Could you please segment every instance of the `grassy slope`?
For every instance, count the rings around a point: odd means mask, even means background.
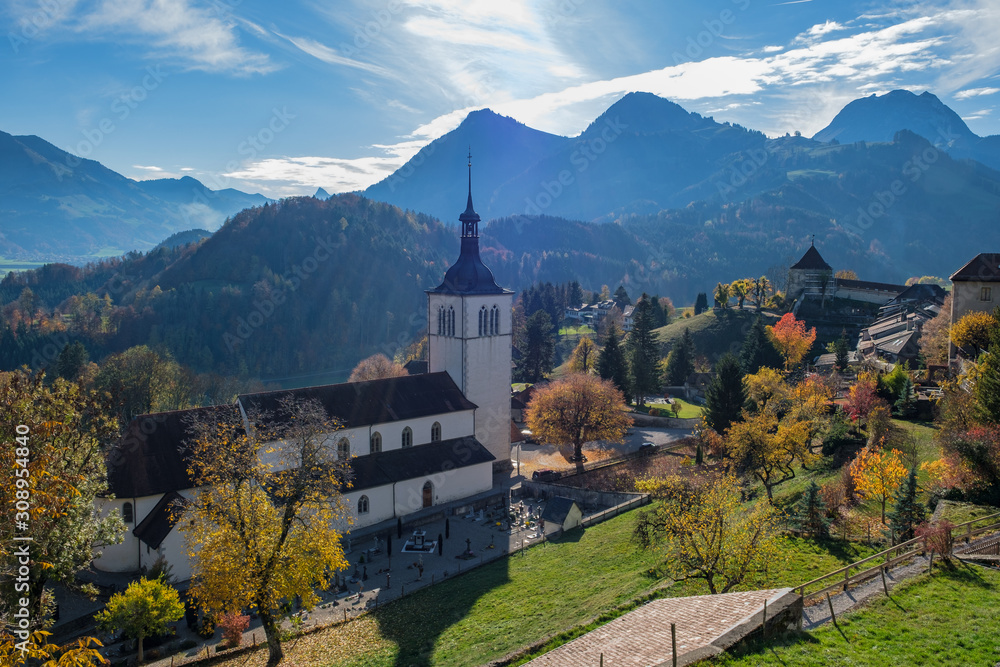
[[[654,331],[660,342],[667,349],[683,336],[685,328],[689,329],[695,344],[696,356],[707,356],[710,360],[727,351],[738,353],[756,315],[752,308],[741,310],[730,308],[724,311],[711,309],[694,317],[677,319],[671,323]],[[778,318],[762,313],[765,325],[774,324]]]
[[[559,633],[569,632],[551,644],[549,649],[585,631],[580,626],[603,614],[618,615],[618,610],[665,583],[648,574],[660,559],[656,553],[641,550],[630,540],[635,518],[634,512],[567,536],[560,541],[530,549],[524,555],[475,569],[469,573],[425,589],[352,622],[309,635],[286,645],[286,654],[299,665],[476,665],[485,663]],[[768,576],[747,584],[746,588],[793,586],[871,553],[867,547],[833,541],[824,542],[787,538],[782,546],[787,560],[777,563]],[[698,580],[673,585],[663,593],[676,596],[706,594],[708,589]],[[258,651],[248,661],[243,657],[222,664],[263,665],[267,654]]]
[[[809,633],[796,633],[764,643],[758,642],[735,655],[721,656],[712,663],[729,666],[774,665],[779,664],[800,666],[855,665],[889,666],[904,665],[992,665],[1000,661],[1000,644],[995,633],[1000,623],[1000,573],[982,568],[960,565],[953,569],[946,569],[905,582],[893,590],[891,601],[881,596],[862,609],[839,620],[840,630],[829,624]]]

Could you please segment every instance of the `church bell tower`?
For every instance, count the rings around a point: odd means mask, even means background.
[[[475,436],[496,458],[494,470],[510,469],[510,401],[513,292],[498,286],[491,271],[480,259],[478,225],[481,217],[474,211],[471,190],[471,152],[469,158],[469,190],[466,210],[458,217],[461,224],[461,246],[459,258],[448,270],[441,285],[426,292],[428,296],[428,372],[447,371],[466,397],[478,406],[475,415]]]

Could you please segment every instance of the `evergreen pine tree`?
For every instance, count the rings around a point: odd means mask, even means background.
[[[553,367],[553,357],[555,349],[555,337],[550,316],[543,310],[539,310],[527,318],[525,328],[517,334],[517,346],[521,354],[520,358],[515,362],[514,376],[516,381],[534,383],[542,379]]]
[[[849,362],[849,345],[846,332],[846,329],[842,329],[841,335],[833,345],[833,350],[835,354],[835,365],[837,369],[842,372],[847,370]]]
[[[598,372],[601,378],[612,381],[618,389],[626,395],[628,394],[628,371],[625,356],[620,343],[620,333],[617,326],[613,325],[609,328],[597,365]]]
[[[897,543],[912,539],[914,535],[914,529],[926,519],[925,507],[917,499],[917,473],[915,467],[910,470],[908,478],[904,481],[896,491],[892,510],[888,515],[889,524]]]
[[[797,505],[795,513],[795,523],[799,529],[815,537],[827,537],[830,521],[827,515],[825,504],[820,494],[820,489],[815,480],[811,480],[809,486]]]
[[[915,411],[915,393],[913,381],[908,375],[899,390],[898,396],[894,404],[894,409],[897,415],[904,418],[912,417]]]
[[[633,327],[627,341],[627,352],[629,376],[632,393],[635,397],[636,405],[641,407],[644,403],[643,399],[646,394],[656,392],[659,388],[659,380],[657,369],[659,358],[658,345],[653,334],[652,304],[649,297],[644,293],[635,306],[633,313]]]
[[[992,328],[990,344],[986,353],[982,357],[979,366],[979,375],[975,389],[976,407],[977,417],[983,422],[989,424],[1000,424],[1000,318],[1000,307],[997,307],[993,314],[998,323]]]
[[[732,353],[727,353],[720,358],[715,367],[715,376],[706,389],[706,403],[704,412],[707,423],[717,432],[721,434],[734,422],[741,420],[741,413],[747,399],[743,379],[743,375],[739,362]]]
[[[740,352],[740,364],[744,375],[755,374],[763,367],[778,369],[783,368],[784,362],[780,353],[767,335],[762,316],[757,315],[745,339]]]
[[[613,298],[619,306],[623,310],[625,306],[632,305],[632,301],[623,285],[620,285],[615,292]]]
[[[703,292],[698,293],[694,306],[694,315],[698,315],[708,310],[708,303],[707,294]]]
[[[664,376],[664,383],[668,386],[682,386],[694,371],[694,359],[695,353],[693,340],[688,328],[686,328],[682,337],[673,347],[668,356]]]

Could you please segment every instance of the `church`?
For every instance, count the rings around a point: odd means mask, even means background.
[[[169,510],[176,503],[197,493],[188,475],[184,444],[192,434],[192,421],[205,419],[222,412],[238,413],[248,428],[245,415],[272,408],[283,398],[318,401],[341,427],[326,436],[326,444],[351,461],[352,487],[343,493],[353,512],[355,529],[406,516],[436,505],[455,501],[491,490],[494,472],[510,470],[510,400],[513,292],[499,286],[479,254],[479,216],[473,208],[470,155],[468,205],[460,216],[461,252],[438,287],[427,290],[428,354],[426,373],[395,378],[240,395],[234,404],[145,415],[135,418],[107,461],[111,498],[98,501],[101,513],[119,512],[127,527],[123,543],[104,547],[95,552],[94,568],[110,572],[131,572],[149,568],[161,555],[171,566],[179,582],[191,578],[183,535],[174,526],[184,518]]]

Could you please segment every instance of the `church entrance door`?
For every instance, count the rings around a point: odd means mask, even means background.
[[[431,507],[433,503],[433,485],[428,480],[423,487],[423,508]]]

